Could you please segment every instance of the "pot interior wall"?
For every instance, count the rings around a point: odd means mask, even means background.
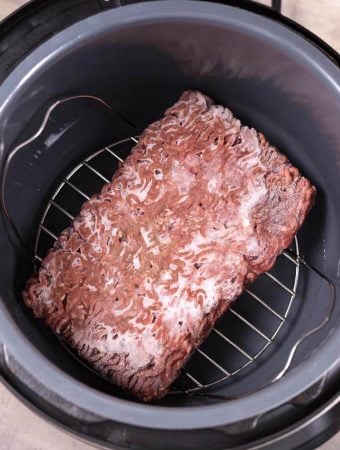
[[[16,157],[10,169],[6,192],[9,208],[28,246],[32,248],[41,214],[52,192],[77,162],[101,147],[138,133],[131,124],[141,130],[159,117],[187,89],[198,89],[210,96],[218,103],[228,106],[244,123],[261,131],[314,183],[318,191],[316,203],[299,235],[301,251],[307,260],[335,280],[339,253],[339,134],[337,122],[340,113],[336,87],[329,84],[317,66],[275,38],[243,27],[228,27],[216,22],[192,19],[155,21],[150,19],[115,28],[97,34],[86,40],[79,36],[45,61],[34,61],[38,65],[16,89],[0,116],[0,123],[5,153],[15,144],[33,134],[41,122],[44,112],[55,100],[68,95],[87,94],[99,96],[115,108],[120,114],[112,113],[93,101],[84,99],[63,105],[53,113],[47,132]],[[0,254],[8,256],[1,260],[0,290],[2,305],[25,335],[45,357],[77,379],[99,390],[123,397],[127,395],[84,368],[41,323],[37,322],[23,304],[20,292],[32,267],[26,264],[21,250],[14,250],[1,224]],[[329,293],[327,285],[319,278],[303,270],[296,298],[288,319],[275,340],[257,361],[214,392],[229,394],[249,391],[274,376],[286,361],[290,348],[301,335],[320,322],[327,312]],[[329,326],[308,340],[297,354],[295,364],[301,362],[324,341],[339,317],[340,308],[337,304]],[[263,296],[279,309],[286,293],[261,286]],[[174,395],[163,400],[159,404],[182,405],[202,403],[207,399],[189,399]],[[192,370],[203,379],[209,368],[196,361]],[[240,342],[250,343],[252,333],[240,326]],[[266,322],[266,313],[258,311],[255,321]],[[229,316],[220,325],[227,328],[237,326],[230,323]],[[229,367],[222,349],[218,358]],[[244,315],[252,309],[242,300]],[[57,37],[52,39],[51,50],[58,47]]]

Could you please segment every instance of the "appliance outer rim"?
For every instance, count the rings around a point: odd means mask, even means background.
[[[222,426],[244,420],[266,412],[288,401],[305,390],[332,369],[340,360],[340,351],[338,343],[340,338],[340,329],[336,330],[319,352],[313,356],[300,367],[287,374],[283,379],[263,390],[239,400],[204,406],[183,408],[146,405],[115,398],[84,385],[63,372],[51,363],[30,343],[0,304],[0,339],[6,346],[11,354],[39,381],[49,389],[85,409],[112,420],[132,425],[154,429],[185,430]],[[36,71],[81,40],[89,39],[99,33],[103,33],[138,22],[163,19],[180,19],[213,21],[230,26],[242,26],[249,31],[271,33],[276,39],[280,36],[284,44],[308,59],[320,73],[334,85],[339,72],[334,63],[310,43],[281,25],[267,19],[237,8],[207,2],[166,0],[161,2],[143,3],[107,11],[83,20],[54,36],[31,53],[13,72],[4,82],[0,89],[0,123],[8,105],[23,85]],[[72,40],[77,35],[76,43]],[[205,415],[201,414],[204,407]]]

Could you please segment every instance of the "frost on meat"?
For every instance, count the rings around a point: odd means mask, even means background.
[[[187,91],[178,102],[165,112],[165,117],[145,130],[134,150],[100,194],[85,202],[79,215],[62,235],[43,261],[40,269],[28,282],[23,296],[27,305],[99,372],[114,383],[133,392],[140,400],[149,401],[164,396],[192,352],[210,332],[216,320],[257,276],[272,267],[277,256],[289,245],[304,219],[312,203],[315,191],[309,182],[259,132],[241,125],[228,109],[214,105],[209,98],[198,92]]]

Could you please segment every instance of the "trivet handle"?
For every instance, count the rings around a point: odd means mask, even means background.
[[[321,272],[316,268],[306,262],[302,257],[298,256],[297,258],[299,262],[303,264],[307,268],[323,279],[328,285],[330,290],[331,296],[330,305],[327,314],[322,321],[315,327],[310,330],[299,338],[295,343],[290,352],[285,365],[282,369],[271,382],[272,383],[277,381],[283,377],[288,370],[292,363],[297,350],[304,341],[314,334],[321,330],[329,321],[332,316],[333,311],[335,306],[336,292],[335,287],[333,283],[326,275]]]
[[[24,240],[19,231],[11,215],[6,202],[6,181],[8,172],[11,164],[17,153],[24,149],[38,138],[44,131],[54,110],[58,108],[61,105],[75,100],[84,99],[94,100],[102,106],[118,116],[121,119],[136,130],[138,131],[137,127],[133,124],[118,111],[113,107],[100,98],[92,95],[82,94],[63,98],[56,101],[48,108],[38,129],[33,135],[9,151],[5,159],[0,175],[0,210],[11,227],[14,233],[29,259],[31,260],[30,253],[25,244]]]
[[[305,261],[301,256],[291,255],[296,261],[304,265],[309,270],[313,272],[327,283],[330,291],[330,296],[329,307],[326,315],[319,324],[305,333],[296,341],[288,355],[285,365],[283,367],[277,375],[265,384],[253,390],[241,395],[229,395],[227,396],[218,394],[200,393],[181,391],[175,392],[175,394],[181,393],[191,397],[200,397],[213,398],[219,400],[235,400],[255,393],[263,389],[280,380],[287,373],[293,362],[297,351],[303,342],[326,326],[331,319],[335,305],[336,297],[336,291],[334,283],[323,273],[319,270]],[[254,420],[257,421],[260,416]]]

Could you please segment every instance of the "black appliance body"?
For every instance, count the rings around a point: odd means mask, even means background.
[[[3,212],[0,223],[1,276],[0,281],[0,371],[3,382],[34,410],[63,429],[97,445],[110,448],[157,449],[266,449],[315,448],[340,429],[340,327],[340,193],[338,188],[340,171],[340,75],[338,54],[316,37],[271,9],[249,2],[228,1],[217,3],[190,1],[159,1],[122,5],[108,0],[36,1],[31,2],[0,25],[0,163],[3,170],[12,151],[22,143],[27,143],[11,157],[3,190],[8,211],[25,246],[24,250]],[[75,216],[79,204],[73,186],[89,195],[99,190],[102,181],[83,174],[77,164],[90,156],[97,171],[109,178],[117,165],[98,149],[113,148],[124,157],[131,149],[131,138],[162,114],[186,89],[199,89],[230,109],[245,123],[263,132],[316,186],[318,191],[316,203],[297,239],[293,250],[304,258],[279,262],[272,273],[285,287],[264,278],[254,287],[256,295],[265,304],[240,298],[234,315],[227,314],[216,328],[230,341],[227,346],[220,336],[210,339],[202,350],[234,375],[220,382],[214,364],[195,355],[187,366],[191,376],[206,388],[181,380],[178,386],[187,392],[173,394],[151,405],[140,404],[84,366],[44,325],[36,321],[24,306],[20,292],[33,267],[27,260],[27,251],[41,258],[60,228],[68,225],[52,211],[50,198]]]

